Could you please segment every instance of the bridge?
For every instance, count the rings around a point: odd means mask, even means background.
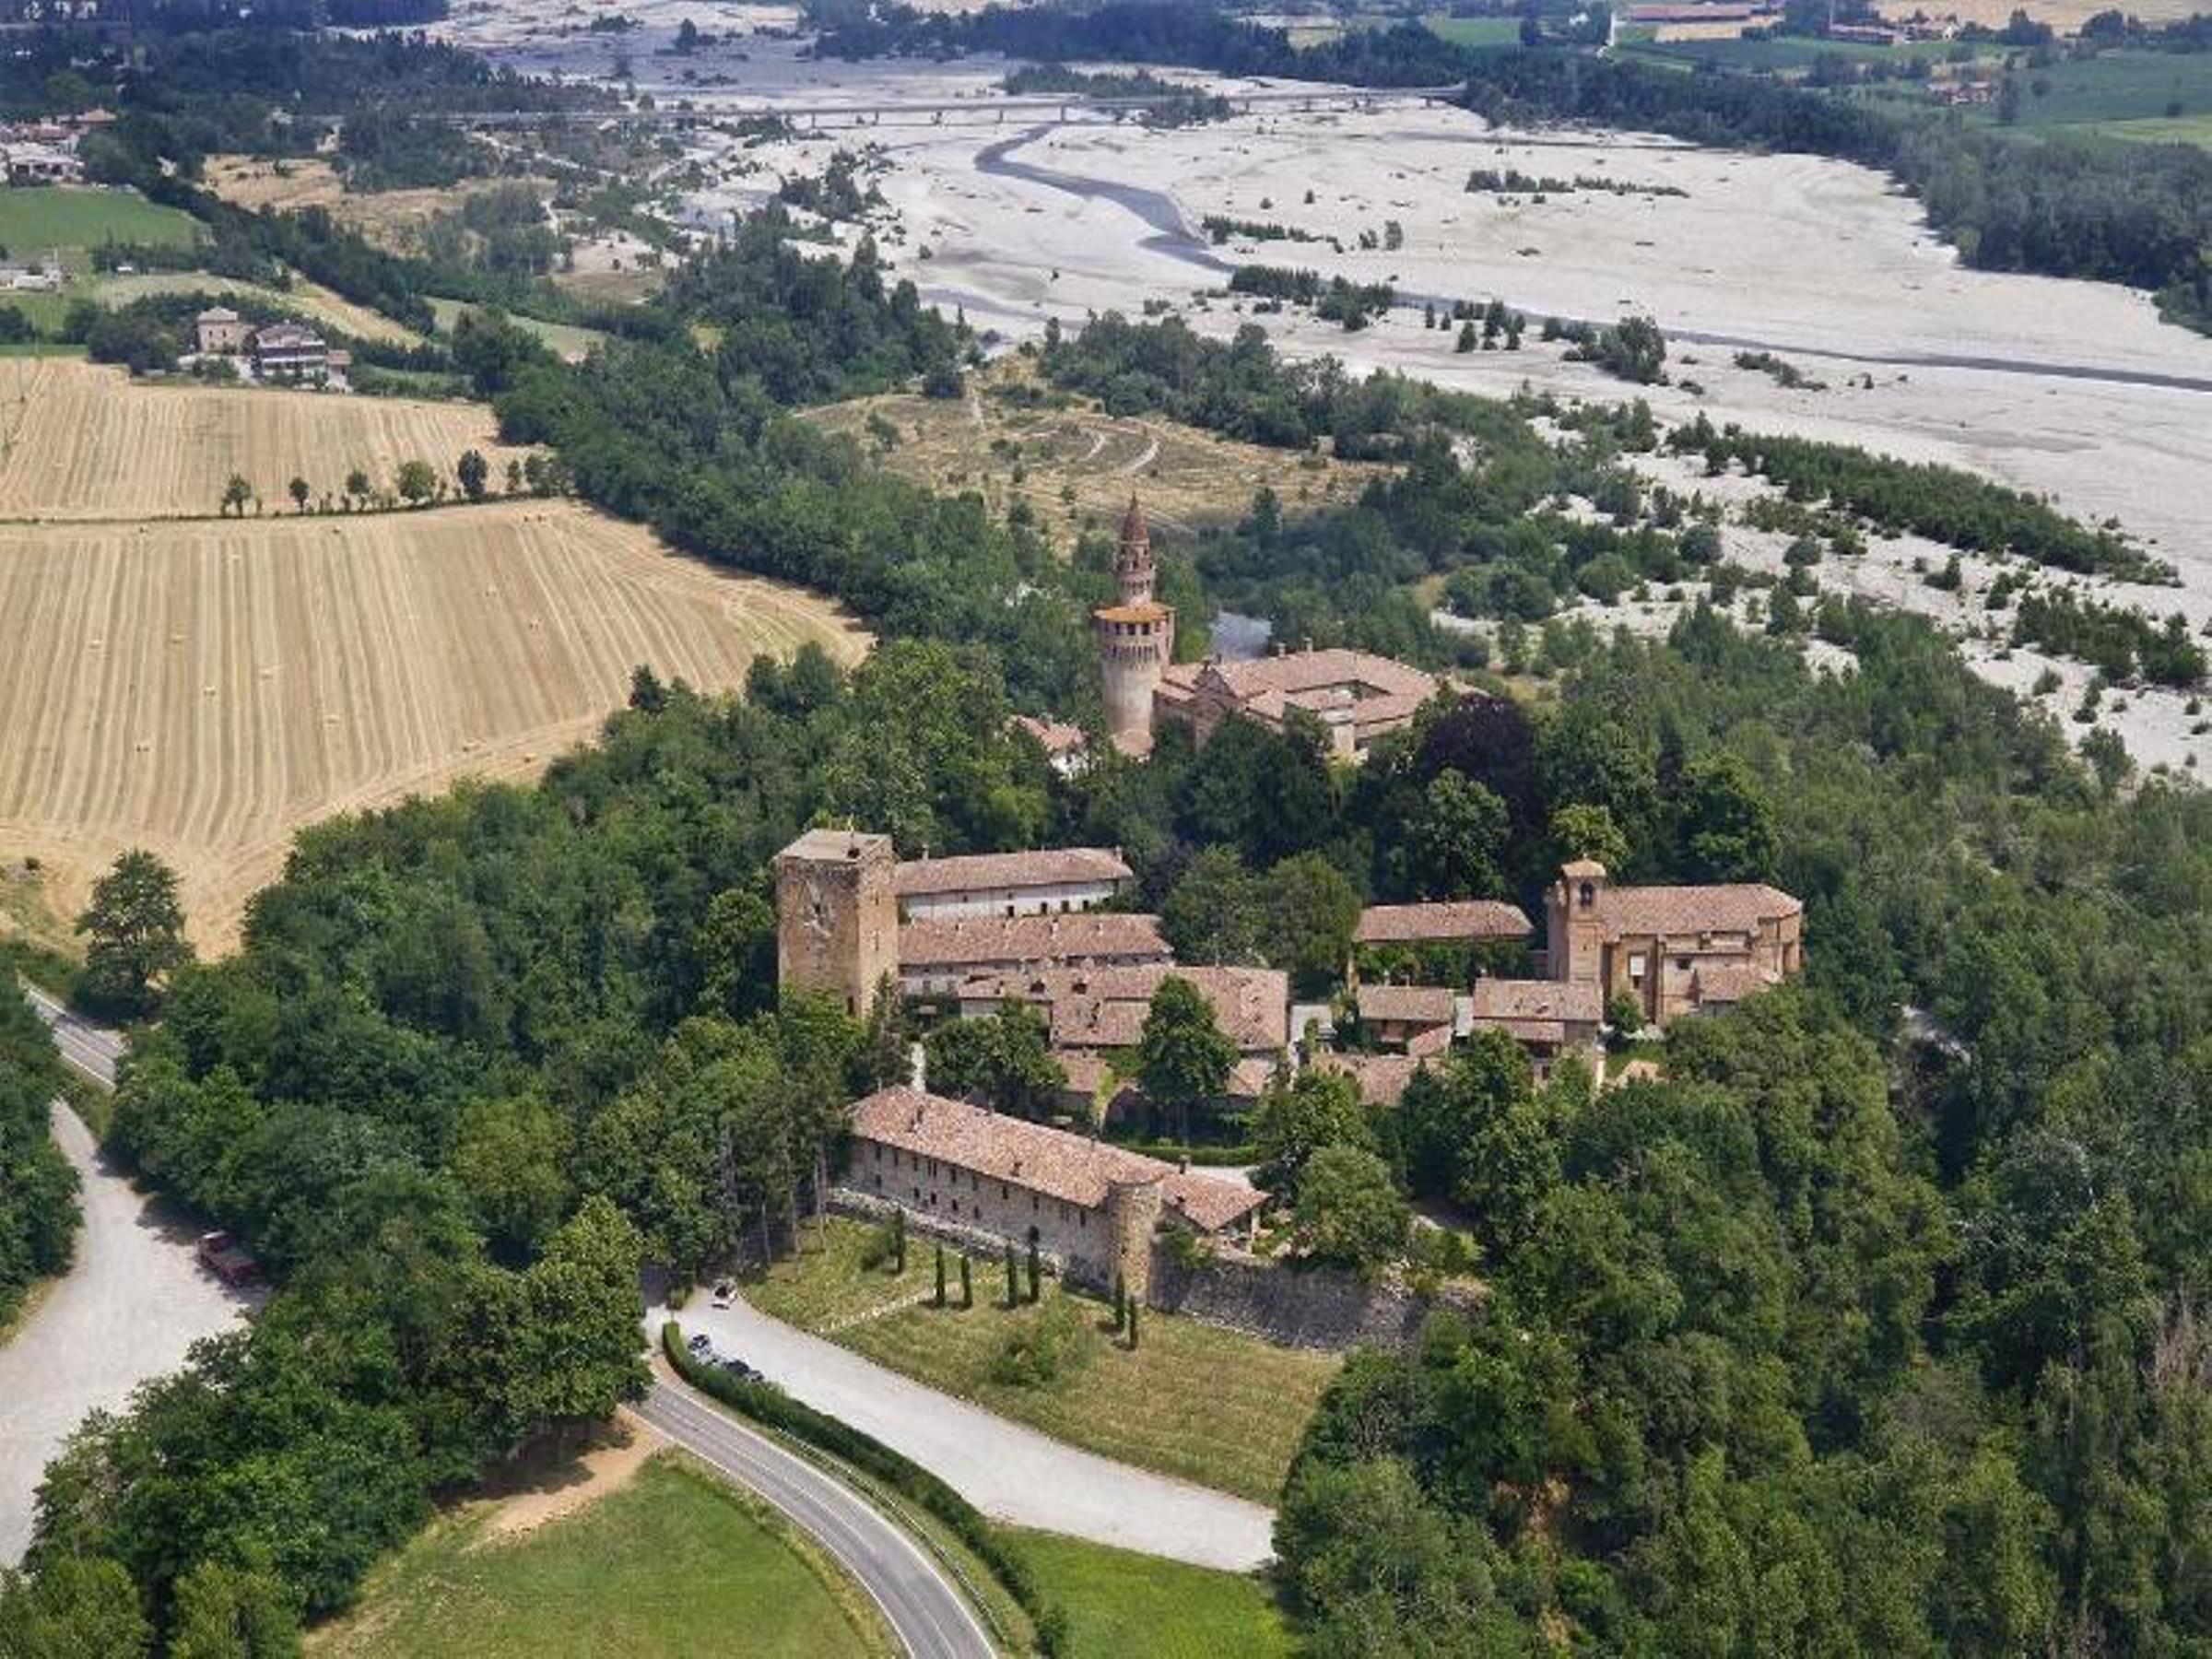
[[[1100,97],[1074,94],[812,104],[760,102],[703,104],[691,100],[653,107],[569,108],[532,112],[410,111],[412,115],[469,128],[535,127],[548,124],[653,125],[688,129],[780,121],[803,130],[885,125],[1005,124],[1010,117],[1030,124],[1065,124],[1089,117],[1182,108],[1194,99],[1221,98],[1237,114],[1269,110],[1287,112],[1359,111],[1457,102],[1465,88],[1456,84],[1435,88],[1377,89],[1321,87],[1299,89],[1273,88],[1215,95],[1197,86],[1180,93]]]

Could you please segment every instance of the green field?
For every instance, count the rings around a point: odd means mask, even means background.
[[[1299,1647],[1268,1584],[1260,1579],[1198,1568],[1043,1533],[1008,1530],[1031,1566],[1047,1598],[1065,1609],[1070,1622],[1070,1659],[1115,1659],[1138,1653],[1155,1659],[1288,1659]]]
[[[582,358],[592,347],[608,337],[601,331],[574,325],[552,323],[512,313],[509,321],[535,335],[560,356],[572,359]],[[442,298],[431,298],[429,302],[436,318],[436,328],[441,333],[450,333],[459,314],[472,307],[462,301]]]
[[[2137,139],[2192,139],[2200,142],[2212,117],[2212,53],[2112,52],[2088,60],[2055,63],[2044,69],[2023,69],[2018,126],[2022,129],[2063,128]],[[1974,112],[1979,124],[1995,124],[1995,112],[1986,107]],[[2039,82],[2047,88],[2039,96],[2032,89]]]
[[[1490,18],[1455,18],[1437,13],[1423,19],[1427,28],[1441,38],[1455,44],[1478,49],[1506,49],[1518,47],[1520,43],[1520,21],[1518,17]]]
[[[940,1310],[921,1301],[934,1288],[934,1246],[912,1238],[905,1275],[860,1265],[869,1229],[856,1222],[831,1220],[827,1252],[809,1251],[778,1265],[746,1292],[763,1312],[823,1334],[881,1364],[1062,1440],[1111,1457],[1265,1502],[1275,1501],[1307,1422],[1341,1362],[1335,1356],[1283,1347],[1241,1334],[1159,1312],[1144,1315],[1139,1349],[1131,1353],[1112,1335],[1112,1311],[1100,1300],[1064,1292],[1049,1280],[1041,1305],[1006,1310],[1004,1263],[979,1259],[972,1267],[976,1306],[959,1310],[957,1265],[949,1253],[951,1307]],[[1053,1381],[1026,1384],[1001,1380],[993,1371],[1009,1343],[1048,1318],[1065,1344],[1067,1359]],[[1162,1410],[1162,1401],[1203,1400],[1204,1411]]]
[[[484,1507],[436,1523],[372,1572],[355,1611],[310,1637],[310,1653],[357,1659],[429,1659],[624,1655],[630,1659],[742,1653],[766,1659],[890,1653],[894,1642],[866,1598],[772,1512],[665,1453],[647,1464],[628,1485],[576,1513],[511,1539],[490,1536]]]
[[[1618,49],[1621,54],[1678,65],[1704,64],[1747,72],[1789,75],[1807,71],[1820,58],[1841,58],[1855,62],[1920,58],[1939,62],[1959,50],[1948,41],[1917,42],[1893,47],[1794,37],[1750,40],[1711,40],[1663,42],[1648,38],[1623,41]]]
[[[31,257],[55,250],[80,256],[67,262],[80,268],[82,252],[111,241],[186,244],[200,236],[198,222],[179,210],[152,204],[130,190],[42,186],[0,188],[0,243],[13,258]]]

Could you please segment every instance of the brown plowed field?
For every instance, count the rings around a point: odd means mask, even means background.
[[[53,912],[74,914],[94,877],[125,847],[147,845],[179,869],[194,936],[205,951],[231,944],[248,895],[277,876],[291,833],[312,819],[435,790],[459,774],[524,776],[588,735],[624,698],[637,663],[704,688],[734,688],[757,653],[786,654],[811,639],[851,662],[867,639],[827,602],[802,591],[724,574],[665,550],[649,532],[567,502],[536,500],[378,515],[0,527],[0,865],[35,856],[48,870]],[[251,402],[382,406],[246,394]]]
[[[508,460],[525,452],[499,444],[490,411],[482,406],[265,389],[134,383],[123,370],[65,359],[0,359],[0,519],[140,519],[215,514],[228,477],[240,473],[262,494],[265,513],[292,511],[286,488],[293,476],[304,477],[317,495],[339,493],[351,468],[362,466],[380,488],[389,489],[399,463],[416,457],[429,463],[450,480],[460,453],[474,446],[486,455],[498,489]]]

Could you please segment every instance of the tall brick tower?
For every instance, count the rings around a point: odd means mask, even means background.
[[[842,1000],[849,1014],[868,1015],[879,987],[887,975],[896,983],[899,962],[899,920],[894,887],[895,854],[888,836],[816,829],[800,836],[775,858],[779,984],[823,991]]]
[[[1153,692],[1171,657],[1174,631],[1174,611],[1153,597],[1157,569],[1150,547],[1147,523],[1134,493],[1121,526],[1115,571],[1119,591],[1119,603],[1095,610],[1092,617],[1100,658],[1108,735],[1114,746],[1127,755],[1143,756],[1152,747]]]

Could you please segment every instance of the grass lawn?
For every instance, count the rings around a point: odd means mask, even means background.
[[[53,249],[86,250],[111,241],[185,244],[200,236],[199,223],[181,211],[151,203],[129,189],[41,186],[0,189],[0,243],[16,259],[34,256]]]
[[[1265,1579],[1198,1568],[1050,1534],[1007,1529],[1007,1534],[1030,1561],[1046,1595],[1067,1610],[1071,1636],[1070,1659],[1119,1659],[1120,1655],[1145,1654],[1149,1659],[1283,1659],[1298,1651],[1297,1642]]]
[[[905,1275],[860,1265],[870,1228],[833,1218],[827,1248],[781,1262],[746,1292],[763,1312],[815,1331],[908,1376],[1100,1454],[1265,1502],[1276,1500],[1306,1423],[1339,1366],[1339,1357],[1288,1348],[1195,1321],[1147,1311],[1140,1324],[1140,1347],[1131,1353],[1112,1334],[1109,1304],[1048,1285],[1041,1305],[1006,1310],[1003,1260],[973,1263],[974,1308],[959,1310],[957,1261],[948,1251],[950,1308],[939,1310],[924,1302],[857,1319],[934,1288],[934,1245],[911,1236]],[[1011,1340],[1030,1335],[1049,1318],[1066,1355],[1052,1381],[1034,1383],[1006,1382],[992,1373]],[[1166,1408],[1172,1401],[1203,1401],[1203,1411]]]
[[[1441,38],[1457,45],[1479,49],[1507,49],[1519,47],[1521,24],[1518,17],[1453,18],[1448,15],[1435,14],[1423,18],[1426,28]]]
[[[891,1653],[893,1641],[864,1596],[776,1514],[665,1453],[648,1463],[629,1484],[581,1512],[510,1540],[487,1537],[484,1506],[439,1521],[373,1571],[353,1613],[310,1635],[310,1653],[368,1659],[576,1655],[666,1656],[745,1654],[774,1659]]]

